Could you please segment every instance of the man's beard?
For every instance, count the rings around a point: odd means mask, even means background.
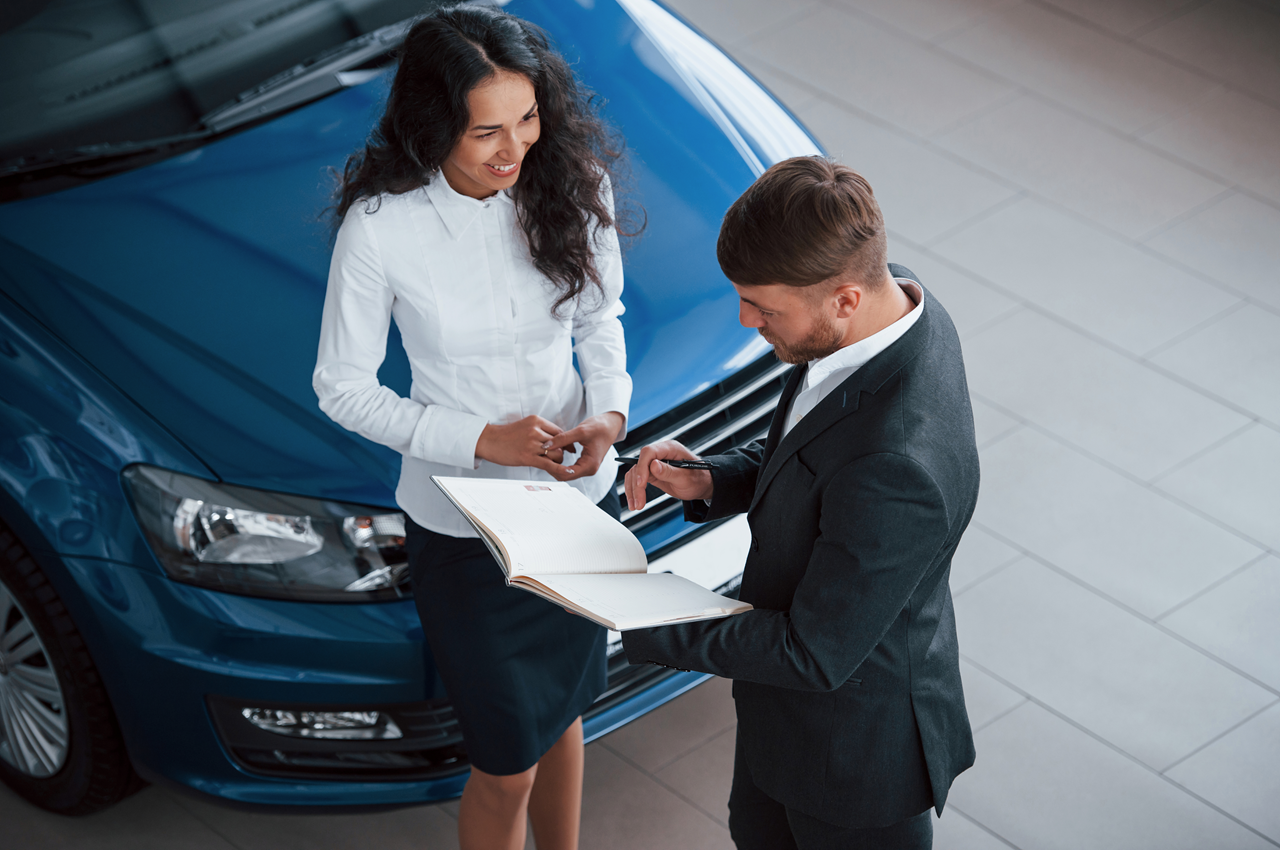
[[[807,336],[798,342],[791,344],[765,338],[773,345],[776,356],[785,363],[797,365],[830,355],[842,347],[843,333],[828,316],[821,314],[816,317],[815,325]],[[762,329],[760,333],[764,336]]]

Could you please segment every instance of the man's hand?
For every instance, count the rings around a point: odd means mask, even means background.
[[[665,460],[698,460],[697,456],[678,442],[669,440],[646,446],[640,452],[638,462],[625,476],[625,487],[629,511],[637,511],[643,509],[646,503],[646,486],[652,484],[673,497],[682,500],[711,499],[714,485],[710,471],[704,470],[675,468],[661,461]]]
[[[611,446],[617,439],[626,421],[620,412],[610,411],[584,420],[574,428],[561,432],[543,444],[549,451],[562,452],[577,443],[582,447],[577,463],[568,467],[561,467],[559,473],[552,472],[560,481],[586,477],[595,474]]]
[[[532,415],[507,425],[486,425],[477,443],[476,457],[502,466],[525,466],[538,468],[548,472],[559,480],[568,480],[571,476],[564,476],[562,467],[563,451],[557,448],[546,448],[546,444],[562,431],[558,426],[536,415]]]

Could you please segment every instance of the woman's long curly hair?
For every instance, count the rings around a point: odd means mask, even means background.
[[[534,265],[560,289],[552,312],[577,299],[589,288],[600,289],[600,278],[593,257],[596,229],[619,227],[603,196],[603,184],[619,160],[621,149],[595,111],[594,98],[580,87],[564,59],[550,47],[547,35],[536,26],[492,7],[466,4],[439,9],[415,22],[405,38],[384,114],[363,148],[348,158],[335,193],[335,228],[358,199],[369,199],[369,210],[376,210],[379,195],[405,193],[425,185],[441,167],[469,125],[469,93],[502,70],[522,75],[533,84],[541,120],[541,137],[528,150],[512,194]]]

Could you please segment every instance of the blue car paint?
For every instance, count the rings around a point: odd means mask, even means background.
[[[399,463],[396,454],[339,428],[319,412],[309,383],[328,262],[328,231],[319,216],[327,200],[327,171],[358,146],[379,113],[388,80],[383,76],[177,158],[68,191],[0,206],[0,512],[31,548],[83,632],[112,699],[131,754],[142,775],[239,802],[307,806],[410,803],[455,796],[464,776],[429,782],[312,782],[266,778],[240,771],[223,751],[204,704],[208,693],[265,701],[369,703],[417,701],[441,693],[412,603],[312,604],[226,595],[165,579],[128,509],[118,473],[136,462],[248,486],[390,507]],[[546,26],[589,84],[610,96],[606,114],[628,140],[637,199],[648,212],[648,229],[627,253],[626,333],[636,389],[631,421],[643,422],[739,369],[761,352],[759,338],[737,325],[733,298],[711,251],[722,212],[756,173],[664,56],[618,5],[516,0],[507,9]],[[587,738],[606,733],[705,679],[681,673],[590,720]],[[383,380],[404,394],[408,388],[408,368],[393,329]],[[688,530],[677,519],[644,535],[650,551]]]

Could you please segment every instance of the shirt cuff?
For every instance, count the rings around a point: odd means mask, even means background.
[[[476,448],[481,434],[488,423],[484,417],[435,405],[429,405],[415,428],[410,444],[410,456],[435,463],[464,468],[477,468]]]
[[[631,392],[629,387],[625,389],[598,391],[594,389],[587,391],[587,407],[586,414],[587,418],[610,412],[617,412],[621,414],[624,420],[622,428],[615,439],[615,442],[622,440],[628,432],[629,406]]]

